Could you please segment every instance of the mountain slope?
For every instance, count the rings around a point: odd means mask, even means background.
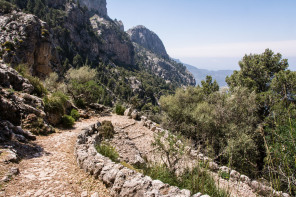
[[[185,63],[186,68],[192,73],[195,78],[196,82],[200,85],[201,81],[205,79],[207,75],[211,75],[214,81],[215,80],[216,80],[220,87],[227,86],[227,84],[225,81],[226,77],[232,75],[233,71],[234,70],[223,70],[213,71],[204,69],[200,69],[190,65],[186,64]]]
[[[127,32],[129,35],[131,39],[131,41],[136,43],[140,45],[146,49],[149,50],[154,53],[159,55],[164,58],[169,58],[164,45],[160,38],[153,32],[141,25],[140,25],[138,26],[137,26],[128,30]]]
[[[195,81],[191,73],[187,70],[185,66],[169,58],[165,48],[160,38],[155,33],[143,26],[137,26],[130,29],[127,32],[133,42],[135,49],[136,53],[136,57],[138,64],[143,66],[145,70],[158,76],[167,81],[165,83],[170,83],[177,82],[178,84],[195,86]]]
[[[0,2],[12,2],[11,8],[0,13],[6,20],[0,20],[0,25],[3,30],[0,34],[1,41],[0,56],[4,62],[11,64],[13,68],[21,64],[27,64],[32,74],[43,79],[47,78],[51,72],[57,72],[60,78],[63,79],[67,71],[71,68],[78,68],[84,65],[87,65],[97,70],[98,74],[96,81],[102,88],[104,93],[99,101],[100,102],[106,98],[113,103],[120,102],[125,102],[130,103],[130,99],[140,99],[140,103],[139,108],[145,104],[151,102],[156,105],[160,95],[172,92],[178,87],[192,85],[196,84],[193,77],[184,66],[168,59],[164,46],[158,36],[149,30],[150,38],[157,41],[148,46],[151,50],[141,47],[136,46],[127,33],[123,31],[123,25],[120,21],[109,19],[107,11],[106,0],[81,0],[77,3],[63,0],[62,1],[52,0],[45,1],[37,0],[26,0],[22,1],[6,0],[1,0]],[[13,23],[18,24],[21,18],[25,18],[24,28],[20,25],[16,25],[23,30],[14,30]],[[157,54],[150,51],[161,48]],[[29,24],[36,24],[32,29]],[[17,32],[21,32],[20,36]]]

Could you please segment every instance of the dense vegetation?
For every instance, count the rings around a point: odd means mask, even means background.
[[[226,79],[230,89],[218,91],[217,84],[209,77],[203,82],[201,87],[190,87],[186,89],[178,89],[174,95],[164,96],[160,99],[161,106],[165,116],[163,124],[166,127],[176,132],[180,132],[185,136],[193,140],[196,146],[201,148],[205,153],[213,158],[220,163],[228,165],[254,178],[263,177],[267,179],[273,187],[279,190],[284,190],[294,195],[296,191],[296,181],[295,177],[296,165],[295,161],[296,149],[296,145],[295,141],[296,137],[295,123],[296,117],[295,103],[296,89],[296,72],[286,70],[288,66],[287,60],[282,58],[280,54],[274,54],[271,50],[267,49],[263,54],[254,54],[246,55],[239,63],[241,70],[233,72],[233,75]]]

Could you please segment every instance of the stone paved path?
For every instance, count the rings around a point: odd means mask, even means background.
[[[103,184],[99,181],[86,174],[83,170],[79,169],[74,158],[74,147],[78,133],[79,133],[81,128],[85,127],[98,121],[98,118],[93,118],[88,120],[84,120],[81,122],[77,122],[74,129],[68,130],[64,130],[46,137],[42,136],[37,138],[36,143],[44,149],[44,151],[36,154],[32,159],[25,159],[20,162],[18,166],[21,174],[17,176],[4,187],[4,196],[49,196],[72,196],[70,197],[91,196],[97,193],[101,197],[105,197],[110,196],[109,192]]]
[[[129,150],[131,141],[136,147],[138,151],[139,150],[143,155],[147,156],[148,160],[156,161],[155,155],[150,151],[154,149],[151,145],[151,142],[154,140],[152,131],[146,127],[145,127],[138,121],[136,121],[125,116],[120,116],[113,114],[110,116],[106,116],[99,119],[101,121],[106,120],[111,121],[115,128],[115,130],[123,132],[129,136],[129,143],[126,143],[116,148],[118,152],[123,152],[126,157],[133,158],[132,153],[136,151]],[[227,181],[219,177],[217,173],[211,173],[216,182],[218,187],[226,190],[230,192],[230,197],[260,197],[260,195],[254,193],[248,185],[243,183],[239,183],[235,181]],[[194,164],[196,161],[190,161]]]
[[[141,123],[124,116],[118,116],[113,114],[111,115],[99,118],[93,118],[89,120],[85,120],[76,124],[74,129],[62,131],[58,133],[45,137],[38,137],[36,143],[45,150],[34,157],[35,158],[22,160],[19,165],[20,175],[16,176],[4,189],[5,195],[10,196],[67,196],[84,196],[84,197],[93,195],[96,193],[101,197],[110,196],[109,192],[103,184],[99,181],[86,174],[83,170],[79,169],[74,158],[74,145],[76,141],[76,138],[81,128],[85,127],[98,121],[111,120],[116,130],[126,133],[140,152],[146,154],[149,158],[151,149],[151,142],[153,139],[153,132],[140,124]],[[226,181],[218,177],[217,173],[211,173],[221,188],[228,189],[231,193],[231,197],[256,197],[257,195],[251,191],[247,185],[234,183],[230,181]]]

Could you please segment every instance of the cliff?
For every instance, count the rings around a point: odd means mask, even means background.
[[[131,39],[134,44],[136,52],[136,58],[138,63],[144,66],[145,69],[154,74],[160,77],[166,81],[166,83],[175,83],[187,86],[190,85],[194,86],[196,84],[195,80],[193,76],[186,68],[186,67],[169,58],[169,56],[166,51],[165,47],[159,36],[150,30],[145,27],[140,25],[128,30],[127,32]]]
[[[33,74],[43,78],[51,72],[60,70],[60,64],[59,59],[56,52],[51,33],[50,33],[48,25],[43,21],[38,18],[34,15],[21,12],[13,11],[12,13],[1,16],[0,21],[1,30],[0,35],[0,58],[2,58],[4,62],[14,65],[25,63],[29,65]]]
[[[93,29],[97,34],[101,40],[101,49],[106,55],[107,53],[108,58],[119,65],[130,65],[130,66],[134,65],[134,48],[132,44],[132,43],[127,35],[123,30],[123,26],[122,22],[116,21],[115,22],[109,19],[106,19],[97,15],[94,15],[94,16],[90,18],[90,22]]]
[[[80,0],[80,4],[83,6],[86,6],[88,10],[93,11],[99,15],[103,17],[107,17],[108,16],[107,13],[107,4],[106,0]]]
[[[159,55],[164,58],[169,58],[164,45],[160,38],[158,37],[159,36],[145,27],[141,25],[140,25],[128,30],[127,32],[129,35],[132,41],[138,44],[148,50],[149,50],[154,53]]]

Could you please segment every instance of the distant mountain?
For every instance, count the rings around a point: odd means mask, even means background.
[[[201,84],[201,81],[205,79],[207,75],[211,75],[213,79],[217,81],[220,87],[227,86],[227,83],[225,82],[225,78],[228,76],[232,75],[233,71],[234,70],[218,70],[216,71],[204,69],[195,68],[197,67],[187,64],[183,63],[179,60],[177,59],[173,59],[177,62],[181,63],[186,66],[187,70],[192,73],[196,81],[196,84],[199,85]]]
[[[153,53],[157,54],[166,59],[170,58],[169,57],[167,53],[164,45],[160,38],[159,39],[158,35],[153,32],[145,27],[146,26],[139,25],[128,30],[127,33],[130,35],[131,41],[136,43],[148,50],[152,51]]]
[[[144,65],[143,69],[163,79],[168,83],[174,82],[178,84],[188,86],[188,85],[193,86],[196,84],[194,77],[186,68],[186,66],[181,63],[177,62],[169,57],[163,43],[157,34],[145,27],[146,26],[139,25],[128,30],[127,33],[129,35],[130,39],[133,43],[135,51],[135,58],[139,65]]]

